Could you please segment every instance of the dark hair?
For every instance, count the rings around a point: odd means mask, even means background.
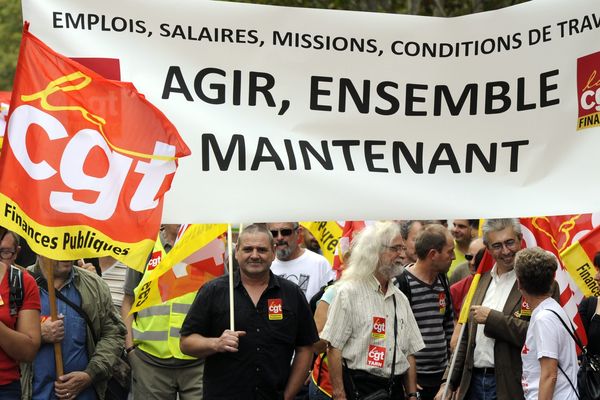
[[[557,268],[557,260],[552,254],[538,247],[533,247],[521,250],[516,254],[515,263],[515,271],[521,289],[532,295],[540,296],[549,294],[552,286]]]
[[[15,250],[17,249],[20,243],[20,238],[17,234],[12,231],[9,230],[4,227],[0,226],[0,241],[4,239],[6,235],[12,236],[14,242],[14,246]]]
[[[268,236],[269,240],[271,246],[274,246],[275,243],[272,235],[269,229],[267,229],[266,224],[260,223],[256,223],[247,226],[243,230],[239,235],[237,240],[236,247],[240,245],[242,237],[247,234],[263,233]]]
[[[422,225],[424,225],[423,221],[419,220],[405,220],[400,223],[400,229],[401,235],[404,240],[407,240],[408,238],[409,233],[412,227],[415,223],[419,223]]]
[[[593,262],[594,266],[600,268],[600,251],[595,254]]]
[[[440,224],[432,224],[426,226],[418,235],[415,242],[415,252],[420,260],[425,260],[430,250],[434,249],[440,253],[447,243],[448,234],[448,230]]]
[[[479,224],[480,220],[478,219],[468,219],[469,226],[472,228],[478,229],[479,228]]]

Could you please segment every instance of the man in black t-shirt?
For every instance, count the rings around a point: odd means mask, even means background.
[[[269,231],[261,225],[250,225],[240,234],[235,254],[241,270],[234,274],[235,330],[230,330],[229,295],[228,277],[220,277],[204,285],[199,291],[181,329],[181,349],[185,354],[206,359],[204,375],[204,400],[219,399],[293,399],[307,377],[312,359],[312,344],[318,340],[317,330],[304,294],[296,284],[280,278],[270,272],[270,266],[275,257],[273,238]]]

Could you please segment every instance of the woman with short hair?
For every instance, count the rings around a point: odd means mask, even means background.
[[[551,289],[557,267],[557,260],[552,254],[537,247],[522,250],[517,253],[515,263],[515,270],[519,289],[532,311],[531,318],[524,346],[521,353],[523,363],[522,382],[526,400],[543,400],[556,399],[565,400],[577,400],[577,395],[576,391],[578,366],[575,343],[567,329],[570,320],[558,302],[551,297]]]

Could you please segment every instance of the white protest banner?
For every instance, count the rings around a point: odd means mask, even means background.
[[[31,31],[63,54],[77,58],[118,59],[120,79],[131,82],[177,126],[193,155],[182,161],[165,204],[164,219],[173,222],[214,222],[250,220],[324,220],[461,217],[490,217],[568,214],[597,211],[600,192],[597,155],[600,144],[600,75],[600,14],[597,0],[550,0],[531,2],[497,11],[450,19],[187,0],[174,2],[152,0],[85,2],[77,0],[23,0],[24,19],[31,22]]]

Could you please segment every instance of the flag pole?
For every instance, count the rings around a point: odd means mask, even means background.
[[[462,325],[458,340],[453,353],[449,371],[447,377],[447,382],[443,390],[442,400],[446,400],[449,385],[449,381],[452,375],[455,366],[457,354],[465,332],[468,321],[472,300],[479,283],[482,274],[487,261],[486,257],[491,257],[486,249],[483,259],[480,262],[477,270],[474,276],[460,311],[459,317],[457,322]]]
[[[227,238],[228,246],[228,260],[229,282],[229,289],[230,321],[230,330],[233,331],[235,330],[234,311],[234,292],[233,267],[232,241],[233,241],[231,224],[228,224]]]
[[[54,267],[51,262],[46,262],[49,260],[44,257],[39,257],[40,265],[44,271],[46,277],[49,299],[50,312],[52,321],[58,320],[55,289],[54,284],[54,276],[53,272]],[[58,342],[54,344],[56,375],[57,378],[64,375],[62,352],[61,343]]]
[[[465,322],[463,325],[462,323],[458,339],[454,350],[452,355],[450,367],[447,377],[446,385],[445,385],[442,397],[442,400],[446,400],[448,391],[449,381],[455,367],[458,350],[461,342],[464,335],[465,329],[467,325]]]

